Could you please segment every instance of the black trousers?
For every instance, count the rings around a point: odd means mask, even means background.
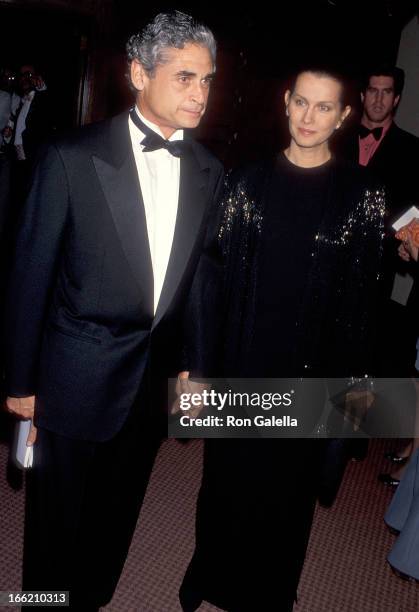
[[[27,487],[23,579],[23,590],[70,590],[70,610],[94,610],[110,601],[123,568],[153,465],[162,437],[162,425],[142,408],[141,402],[136,402],[122,430],[112,440],[100,443],[72,440],[39,428],[34,457],[34,467],[28,472]]]

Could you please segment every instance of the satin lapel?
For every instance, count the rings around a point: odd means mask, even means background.
[[[147,289],[146,293],[152,300],[153,290],[153,281],[152,266],[144,206],[137,170],[129,138],[128,124],[126,119],[126,131],[122,135],[126,139],[121,147],[121,135],[117,136],[119,140],[114,149],[114,154],[111,162],[94,155],[93,161],[123,249],[135,279],[143,291]]]
[[[157,325],[168,308],[180,284],[198,236],[204,215],[206,200],[206,191],[209,175],[209,168],[200,165],[192,148],[190,153],[181,159],[180,170],[180,181],[179,198],[174,237],[166,274],[155,317],[153,327]]]

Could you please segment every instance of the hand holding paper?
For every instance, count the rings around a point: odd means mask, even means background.
[[[34,416],[35,400],[35,396],[21,397],[6,397],[6,409],[11,413],[23,419],[30,420],[31,426],[28,430],[28,434],[26,443],[29,447],[35,443],[36,439],[37,430],[32,421]]]
[[[402,241],[402,243],[399,247],[398,251],[401,258],[406,261],[412,259],[416,261],[418,260],[419,242],[419,219],[416,218],[411,220],[408,224],[402,227],[396,234],[396,238]]]
[[[414,218],[408,224],[402,227],[396,234],[396,238],[402,241],[406,241],[410,238],[413,242],[416,247],[419,247],[419,219]]]
[[[405,261],[409,261],[412,259],[416,262],[418,258],[419,240],[419,209],[415,206],[413,206],[394,222],[392,226],[396,231],[395,237],[402,242],[398,249],[399,256]]]

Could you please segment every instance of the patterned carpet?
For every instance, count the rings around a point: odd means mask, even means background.
[[[417,612],[419,608],[419,585],[402,581],[393,574],[385,560],[394,538],[386,529],[382,519],[392,493],[377,482],[376,475],[388,466],[383,458],[383,449],[392,445],[385,441],[376,441],[371,445],[368,459],[360,463],[352,462],[348,467],[340,493],[332,509],[317,508],[310,544],[299,589],[299,600],[294,612]],[[166,442],[161,448],[125,568],[113,600],[104,610],[108,612],[180,612],[177,591],[193,548],[194,510],[201,469],[201,443],[197,441],[184,445],[172,440]],[[2,442],[0,449],[0,590],[18,590],[20,586],[20,562],[22,546],[23,489],[17,490],[18,482],[12,487],[6,482],[7,446]],[[204,603],[199,612],[214,612],[219,609]]]

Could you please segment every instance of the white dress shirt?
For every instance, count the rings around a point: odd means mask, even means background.
[[[166,273],[172,246],[178,206],[180,175],[180,159],[174,156],[164,148],[144,153],[141,143],[145,136],[129,117],[129,130],[144,203],[148,237],[154,278],[154,314],[156,311]],[[142,121],[155,132],[164,138],[159,128],[143,117],[136,106],[135,110]],[[177,130],[168,140],[183,140],[183,130]]]
[[[15,135],[14,144],[22,144],[22,134],[26,127],[26,120],[28,113],[36,92],[33,90],[24,95],[21,99],[22,101],[22,105],[19,113],[17,118]]]
[[[25,152],[23,146],[22,135],[26,128],[26,119],[30,109],[30,107],[37,92],[42,92],[48,90],[43,80],[38,86],[21,97],[17,97],[17,100],[12,100],[13,112],[16,113],[20,104],[22,105],[16,120],[16,128],[15,132],[14,143],[16,150],[16,155],[19,160],[25,160],[26,158]]]

